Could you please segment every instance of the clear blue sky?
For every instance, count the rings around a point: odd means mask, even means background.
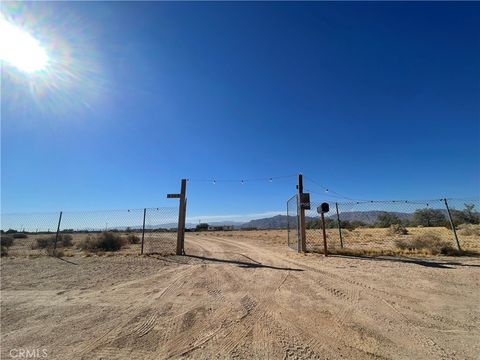
[[[33,29],[54,59],[63,65],[53,74],[31,78],[6,65],[2,66],[1,129],[2,212],[135,208],[176,204],[164,194],[179,191],[179,179],[239,179],[288,175],[300,172],[329,188],[355,199],[426,199],[442,197],[470,197],[480,195],[480,3],[215,3],[49,2],[3,8],[26,28]],[[188,186],[189,214],[245,214],[284,210],[286,199],[295,192],[295,177],[271,181],[232,183],[191,182]],[[304,187],[322,193],[321,187],[307,181]]]

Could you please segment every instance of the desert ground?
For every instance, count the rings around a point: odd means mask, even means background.
[[[325,257],[320,254],[299,254],[286,247],[284,233],[266,232],[233,232],[229,233],[186,233],[186,256],[137,255],[137,245],[117,254],[84,254],[75,251],[60,259],[46,256],[8,256],[1,260],[1,354],[4,359],[12,358],[21,349],[45,351],[48,359],[92,359],[235,358],[258,359],[478,359],[480,352],[480,257],[357,257],[340,255]]]

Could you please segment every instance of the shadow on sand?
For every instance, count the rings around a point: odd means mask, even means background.
[[[469,267],[480,267],[480,265],[474,264],[467,264],[455,261],[442,261],[426,259],[411,258],[397,257],[373,256],[361,255],[332,255],[334,254],[328,256],[334,257],[355,259],[376,261],[398,262],[403,263],[414,264],[426,267],[444,269],[455,269],[456,266]]]

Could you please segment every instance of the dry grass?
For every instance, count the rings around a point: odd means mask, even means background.
[[[391,228],[365,228],[350,230],[342,229],[343,243],[344,247],[340,247],[340,239],[337,229],[327,229],[327,236],[328,250],[330,254],[381,256],[401,256],[418,255],[422,256],[439,255],[475,255],[480,253],[480,237],[473,232],[467,234],[459,235],[461,245],[463,251],[459,252],[456,248],[456,244],[451,230],[444,227],[423,228],[419,227],[404,228],[408,234],[398,234],[404,231],[396,229],[392,232]],[[227,231],[209,232],[209,235],[230,238],[236,237],[259,240],[268,245],[279,245],[286,246],[287,236],[287,230],[258,230],[246,231],[241,230],[237,231]],[[307,246],[309,251],[323,253],[323,238],[321,229],[307,229]],[[429,237],[440,239],[436,246],[421,246],[420,239]],[[398,241],[413,245],[400,248],[395,244]]]

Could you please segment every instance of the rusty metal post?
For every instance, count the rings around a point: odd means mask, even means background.
[[[461,249],[455,226],[453,222],[448,204],[447,200],[445,197],[444,201],[446,208],[448,216],[452,231],[454,235],[454,238],[456,242],[458,250],[461,251]]]
[[[146,208],[144,208],[143,221],[142,233],[141,248],[141,253],[143,256],[144,250],[144,244],[145,228],[146,212]]]
[[[59,235],[61,223],[62,217],[62,210],[59,215],[59,217],[57,229],[54,245],[54,256],[56,256],[56,253],[57,243]]]
[[[343,247],[343,240],[341,228],[341,224],[340,220],[338,207],[338,203],[335,203],[336,207],[336,211],[338,227],[340,240],[340,245],[342,249]]]
[[[321,214],[322,230],[323,234],[324,250],[324,255],[327,256],[328,256],[327,243],[327,239],[325,225],[325,221],[324,214],[322,211]]]

